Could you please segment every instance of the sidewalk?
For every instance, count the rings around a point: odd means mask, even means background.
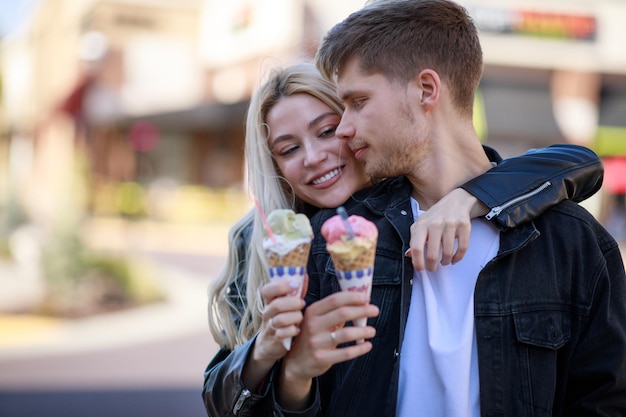
[[[149,341],[168,339],[198,331],[209,331],[206,317],[207,299],[206,293],[209,277],[196,277],[188,272],[163,266],[159,268],[162,275],[161,284],[167,297],[165,302],[140,307],[81,319],[63,319],[38,316],[0,313],[0,361],[45,355],[69,354],[98,349],[112,348]],[[19,267],[5,263],[0,263],[0,290],[3,294],[2,301],[7,302],[7,293],[12,293],[13,302],[28,302],[36,290],[34,285],[27,284],[20,288],[15,283],[22,280],[26,282],[30,281]]]
[[[160,283],[166,295],[166,302],[80,319],[64,319],[5,313],[36,304],[43,294],[43,287],[37,268],[0,259],[0,360],[44,354],[59,354],[133,344],[156,338],[169,338],[200,329],[209,333],[207,321],[207,287],[213,276],[199,275],[190,270],[159,263]],[[97,251],[111,251],[119,253],[144,253],[157,252],[211,257],[221,263],[226,254],[228,229],[231,225],[226,222],[204,225],[170,224],[146,221],[127,222],[122,219],[91,219],[83,226],[87,246]],[[210,268],[210,275],[214,275],[221,265],[215,265]]]

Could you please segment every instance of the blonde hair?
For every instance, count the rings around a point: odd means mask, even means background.
[[[226,264],[209,288],[209,324],[213,336],[220,346],[231,349],[245,343],[257,333],[261,325],[264,303],[260,293],[261,287],[269,281],[265,257],[262,248],[263,226],[258,210],[253,210],[232,227],[229,237],[229,254]],[[289,183],[281,174],[275,163],[268,145],[269,127],[266,122],[268,113],[282,98],[297,94],[307,94],[319,100],[341,115],[343,111],[342,102],[337,98],[334,84],[323,78],[312,63],[302,63],[285,68],[276,68],[271,71],[268,78],[257,90],[251,99],[247,115],[245,149],[247,163],[249,187],[258,200],[265,213],[281,208],[288,208],[301,211],[304,204],[294,193]],[[248,242],[245,259],[240,259],[235,242],[249,223],[252,223],[252,232]],[[235,284],[240,298],[238,302],[233,301],[233,296],[230,291],[231,284]],[[246,282],[241,283],[236,282],[238,274],[243,269]]]

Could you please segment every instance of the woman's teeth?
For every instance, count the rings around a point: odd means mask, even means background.
[[[340,173],[340,169],[338,168],[321,177],[313,181],[313,184],[317,185],[325,182],[331,179],[336,176]]]

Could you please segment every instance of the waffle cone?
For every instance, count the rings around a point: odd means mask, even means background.
[[[299,245],[289,252],[283,255],[277,253],[269,250],[266,251],[268,265],[269,267],[288,266],[298,266],[305,267],[307,266],[311,243],[307,242]]]
[[[362,253],[358,256],[354,258],[345,257],[331,251],[330,254],[336,269],[343,271],[349,271],[365,269],[373,267],[375,258],[376,250],[375,246],[366,251]]]

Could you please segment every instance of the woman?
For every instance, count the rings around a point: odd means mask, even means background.
[[[251,188],[266,213],[278,208],[292,208],[311,216],[320,207],[337,207],[370,182],[344,142],[333,135],[341,117],[342,105],[336,96],[334,85],[323,79],[311,63],[275,70],[252,98],[247,118],[246,154]],[[263,237],[263,225],[258,211],[251,211],[233,227],[229,236],[230,254],[224,269],[211,285],[209,293],[211,331],[221,349],[206,369],[203,398],[209,415],[255,415],[255,405],[266,396],[271,382],[265,380],[274,365],[285,353],[280,340],[298,335],[304,302],[298,296],[287,296],[292,291],[286,282],[269,282],[261,241]],[[497,189],[505,182],[510,185],[512,173],[517,173],[515,179],[528,185],[517,188],[517,193],[482,203],[463,189],[455,190],[420,219],[412,229],[412,236],[421,236],[411,241],[413,262],[417,269],[434,268],[440,256],[432,257],[431,244],[444,242],[441,263],[446,264],[461,259],[466,248],[465,238],[469,235],[469,218],[485,214],[495,206],[519,196],[533,187],[537,176],[523,170],[526,159],[529,165],[539,160],[547,173],[553,172],[555,179],[548,197],[530,197],[524,201],[529,210],[505,210],[492,218],[500,227],[507,227],[528,219],[545,208],[566,198],[586,198],[600,188],[602,167],[596,155],[585,149],[564,146],[555,151],[551,147],[529,155],[511,159],[465,186],[469,189]],[[432,259],[424,262],[422,249],[427,239]],[[457,253],[447,242],[459,235]],[[572,186],[574,180],[580,181],[586,188]],[[498,176],[498,171],[506,171],[510,175]],[[570,172],[563,178],[557,177],[564,172]]]

